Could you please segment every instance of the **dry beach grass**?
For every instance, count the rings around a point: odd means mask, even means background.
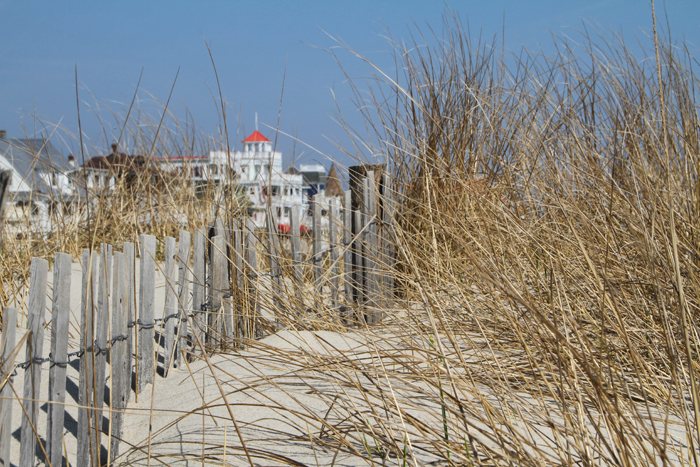
[[[473,41],[451,17],[434,37],[415,36],[415,44],[394,44],[396,75],[377,69],[372,83],[351,81],[369,130],[355,149],[384,157],[395,180],[398,209],[395,229],[397,295],[381,305],[385,318],[380,324],[347,326],[310,320],[303,326],[290,314],[286,330],[248,344],[245,350],[224,350],[155,383],[158,400],[130,404],[125,438],[131,445],[117,461],[127,464],[246,465],[699,465],[698,334],[700,191],[698,121],[693,58],[683,45],[658,42],[658,50],[631,51],[620,38],[579,36],[577,41],[554,38],[556,54],[547,57],[524,50],[511,60],[497,55],[495,44]],[[72,253],[107,234],[112,239],[135,239],[138,232],[165,234],[176,231],[166,219],[144,226],[137,221],[145,206],[99,200],[89,227],[78,226],[71,246],[46,240],[35,249],[8,240],[3,253],[3,281],[7,295],[10,269],[19,278],[28,253],[49,255],[57,247]],[[190,229],[211,221],[216,199],[205,210],[193,208],[165,190],[161,207],[185,215]],[[119,230],[130,217],[129,229]]]

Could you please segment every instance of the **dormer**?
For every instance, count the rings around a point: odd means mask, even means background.
[[[244,146],[243,151],[248,153],[253,152],[253,153],[260,152],[272,152],[272,142],[263,135],[256,129],[252,134],[242,141]]]

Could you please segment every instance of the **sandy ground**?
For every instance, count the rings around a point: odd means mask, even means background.
[[[201,465],[202,449],[220,452],[211,454],[211,463],[220,464],[224,461],[221,453],[228,452],[227,464],[249,464],[247,455],[257,464],[319,464],[354,465],[363,464],[359,457],[327,450],[322,444],[314,445],[315,435],[292,427],[305,425],[304,417],[297,416],[282,407],[302,407],[312,418],[321,416],[329,409],[325,399],[313,393],[324,388],[316,380],[312,391],[308,386],[299,390],[297,378],[284,378],[300,363],[274,359],[275,353],[293,349],[324,353],[330,344],[336,353],[364,347],[358,336],[350,334],[283,331],[258,342],[267,349],[263,352],[247,352],[226,356],[212,355],[210,362],[200,359],[172,370],[167,378],[156,376],[155,385],[148,385],[137,399],[133,393],[125,417],[120,454],[117,463],[148,464],[150,444],[150,465]],[[67,395],[64,436],[65,455],[72,466],[76,460],[77,438],[79,362],[75,359],[68,367]],[[80,344],[78,335],[81,280],[81,264],[73,262],[71,285],[71,327],[68,352],[77,350]],[[11,461],[16,466],[19,460],[20,430],[23,415],[20,401],[13,402]],[[162,274],[156,272],[156,317],[163,315],[165,284]],[[37,430],[41,439],[45,440],[47,403],[42,403],[40,410]],[[45,363],[42,367],[41,400],[48,398],[49,365]],[[11,383],[18,399],[23,395],[23,370],[19,370]],[[26,333],[26,315],[19,313],[17,341]],[[50,320],[52,288],[52,272],[50,270],[46,320]],[[49,356],[50,323],[45,330],[44,355]],[[103,457],[108,445],[107,436],[102,435]],[[24,361],[26,349],[21,348],[17,361]],[[109,430],[108,416],[104,414],[103,425]],[[107,388],[111,384],[107,365]],[[232,421],[231,412],[236,420],[237,428]],[[39,463],[43,460],[39,449]]]
[[[387,352],[401,353],[401,328],[381,336],[361,332],[283,331],[258,341],[254,349],[196,360],[171,371],[167,378],[156,376],[155,384],[147,386],[136,400],[133,393],[127,409],[117,465],[271,465],[368,465],[368,440],[358,436],[352,425],[359,421],[348,415],[367,417],[400,428],[403,422],[381,409],[392,400],[379,400],[357,388],[380,383],[391,397],[400,397],[402,409],[431,425],[440,426],[440,411],[434,389],[410,378],[378,382],[383,376],[366,374],[376,365],[376,347],[384,347]],[[68,369],[64,441],[67,461],[73,466],[76,456],[78,365],[76,360]],[[516,428],[518,418],[526,417],[541,430],[531,435],[534,447],[553,435],[549,423],[562,423],[557,419],[540,420],[526,410],[537,405],[528,394],[522,394],[522,407],[507,409]],[[72,328],[68,351],[77,350],[79,339],[76,331],[79,321],[80,265],[74,262],[71,289]],[[505,406],[485,385],[476,384],[473,399],[464,403],[480,407],[487,403],[496,408]],[[17,465],[19,458],[19,441],[22,412],[19,401],[14,401],[12,427],[12,463]],[[159,273],[156,282],[156,317],[163,314],[165,286]],[[685,436],[679,421],[673,420],[669,442],[682,444]],[[423,466],[439,460],[425,450],[414,449],[415,462]],[[47,404],[43,403],[39,416],[38,431],[42,441],[45,437]],[[41,398],[47,400],[49,367],[45,364],[42,371]],[[346,439],[342,450],[329,441],[328,430],[336,430],[335,437]],[[401,465],[401,460],[394,457],[383,459],[374,456],[373,461],[381,464]],[[12,382],[16,393],[22,397],[22,371]],[[19,319],[18,340],[23,336],[26,319]],[[108,435],[102,435],[103,457],[106,453]],[[46,332],[45,353],[48,357],[50,332]],[[473,427],[488,432],[487,428],[475,421]],[[103,422],[107,432],[110,426],[106,415]],[[488,440],[480,436],[481,441],[488,444]],[[24,349],[19,358],[24,361]]]

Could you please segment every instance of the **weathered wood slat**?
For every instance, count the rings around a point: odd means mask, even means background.
[[[222,235],[220,236],[225,236],[225,231],[223,219],[219,217],[218,216],[215,220],[214,225],[214,229],[213,236]]]
[[[154,237],[149,235],[141,235],[140,276],[139,312],[138,339],[138,355],[136,379],[137,378],[136,391],[139,395],[147,384],[153,384],[154,368],[154,338],[155,334],[154,321],[155,271],[156,241]]]
[[[204,333],[207,314],[204,312],[205,308],[206,266],[206,246],[207,240],[206,227],[203,227],[195,232],[194,240],[193,263],[193,309],[196,315],[192,321],[192,332],[197,335],[193,342],[200,342],[203,346],[205,342],[205,337]],[[199,347],[198,352],[204,351]]]
[[[396,211],[395,196],[394,192],[395,188],[389,174],[384,171],[383,178],[382,209],[382,245],[383,267],[384,272],[382,282],[383,292],[385,299],[385,306],[389,305],[389,301],[393,300],[395,295],[394,270],[395,265],[394,226]]]
[[[231,296],[222,297],[222,309],[223,329],[223,336],[222,336],[224,348],[229,348],[233,346],[235,342],[234,337],[235,337],[234,322],[234,315],[232,305],[233,301]]]
[[[164,349],[163,359],[164,363],[163,374],[166,378],[172,363],[175,349],[175,330],[178,314],[177,294],[176,273],[177,257],[176,259],[177,247],[176,240],[172,237],[165,237],[165,262],[164,267],[165,289],[165,303],[163,320],[164,334]]]
[[[224,235],[217,235],[212,238],[211,260],[212,282],[210,299],[211,301],[211,311],[209,325],[211,330],[210,337],[210,341],[213,346],[219,346],[223,344],[223,336],[225,335],[222,302],[223,294],[228,292],[228,267],[225,255],[226,247]]]
[[[111,373],[109,406],[110,410],[110,462],[114,460],[118,454],[119,448],[119,440],[122,434],[123,416],[123,410],[126,405],[124,398],[125,375],[123,370],[126,346],[126,340],[116,340],[125,335],[125,322],[124,318],[125,298],[123,283],[125,279],[125,254],[115,251],[114,256],[112,296],[111,330],[110,369]]]
[[[243,297],[245,286],[244,259],[243,246],[243,225],[239,219],[233,219],[233,252],[234,258],[233,262],[234,266],[235,276],[236,291],[235,296],[236,300],[233,306],[234,320],[234,337],[236,347],[240,347],[241,340],[244,336],[245,330],[245,324],[243,318]]]
[[[40,258],[32,258],[30,270],[30,281],[28,311],[28,330],[30,334],[26,344],[26,361],[33,361],[25,370],[24,381],[23,405],[25,414],[22,420],[21,430],[20,467],[34,467],[38,433],[36,432],[40,402],[41,370],[41,363],[33,360],[43,358],[43,349],[45,318],[48,262]]]
[[[367,175],[365,187],[367,194],[366,242],[365,246],[366,290],[367,297],[366,304],[370,311],[371,322],[381,322],[382,316],[379,306],[381,300],[379,295],[380,291],[380,286],[379,282],[380,276],[377,265],[377,255],[379,254],[377,228],[377,205],[376,200],[377,194],[374,171],[369,171]]]
[[[278,220],[274,207],[270,207],[266,214],[266,232],[267,248],[271,278],[271,284],[270,291],[272,295],[271,300],[277,328],[281,328],[281,304],[280,297],[282,290],[282,280],[279,259],[281,255],[281,247],[277,230]]]
[[[80,362],[79,385],[79,402],[77,448],[77,459],[76,464],[82,466],[93,466],[93,452],[95,452],[95,434],[91,407],[94,407],[94,355],[93,351],[94,341],[94,314],[95,302],[94,298],[97,290],[95,277],[99,275],[98,266],[98,254],[89,250],[83,249],[80,338],[80,349],[83,353]]]
[[[321,297],[323,288],[322,278],[323,260],[322,253],[323,237],[322,220],[320,200],[320,193],[313,196],[312,206],[313,250],[313,271],[314,283],[318,293]]]
[[[331,296],[333,307],[338,307],[339,281],[339,266],[338,262],[339,256],[338,233],[339,211],[337,199],[332,199],[329,203],[329,214],[328,212],[329,227],[330,268],[331,288]]]
[[[346,321],[351,319],[352,311],[352,306],[354,301],[355,289],[353,278],[353,221],[352,198],[352,192],[348,189],[344,194],[343,218],[344,226],[343,234],[344,242],[344,273],[343,278],[345,297],[346,302],[348,306],[344,317]]]
[[[10,467],[12,427],[12,408],[14,396],[11,386],[12,380],[11,374],[13,369],[14,362],[12,356],[15,347],[17,323],[17,313],[15,307],[6,307],[3,309],[2,332],[2,360],[3,363],[0,383],[5,382],[0,393],[0,467]]]
[[[191,247],[191,236],[189,232],[184,230],[180,230],[179,235],[178,262],[178,308],[179,312],[178,343],[176,353],[176,363],[179,368],[181,364],[183,353],[188,351],[188,326],[187,315],[189,312],[189,279],[190,275],[189,268],[189,259]]]
[[[50,354],[55,362],[67,362],[68,338],[70,314],[71,256],[64,253],[56,253],[54,261],[51,330],[51,344]],[[52,466],[62,466],[63,450],[63,438],[65,407],[67,363],[56,363],[49,368],[49,405],[47,411],[47,424],[46,447],[48,459]]]
[[[123,317],[125,333],[127,337],[124,350],[125,356],[123,364],[124,386],[124,396],[125,404],[129,402],[131,395],[133,372],[133,364],[135,333],[136,310],[135,285],[135,245],[130,242],[124,242],[124,268],[125,280],[123,281],[124,295],[124,308]]]
[[[99,278],[99,291],[97,307],[97,315],[95,325],[95,406],[96,425],[100,430],[103,426],[102,410],[104,403],[105,386],[106,376],[106,360],[108,349],[109,315],[110,286],[111,282],[112,266],[112,246],[107,244],[101,244],[100,256],[101,258],[101,264]]]
[[[303,312],[304,308],[303,268],[302,259],[300,215],[301,206],[292,206],[290,213],[290,244],[292,260],[293,282],[292,288],[295,292],[298,299],[298,309]]]
[[[361,207],[353,212],[354,221],[353,224],[354,245],[353,252],[353,282],[355,294],[355,300],[358,305],[356,319],[359,321],[365,318],[360,306],[364,301],[364,266],[363,255],[364,251],[363,242],[364,235],[363,230],[363,225],[362,221],[363,217]]]
[[[255,233],[256,227],[252,218],[246,218],[247,222],[245,236],[245,251],[247,266],[246,276],[247,280],[248,305],[246,318],[245,333],[247,338],[255,339],[261,337],[261,327],[259,326],[260,314],[260,309],[258,283],[257,246],[257,238]]]

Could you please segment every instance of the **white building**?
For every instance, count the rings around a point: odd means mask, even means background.
[[[308,199],[304,196],[303,175],[296,173],[285,173],[282,166],[282,153],[273,150],[271,141],[256,130],[243,141],[243,151],[210,151],[207,157],[185,157],[164,159],[161,163],[164,170],[186,172],[195,186],[206,185],[221,187],[240,184],[248,195],[251,203],[251,215],[257,225],[261,227],[265,224],[265,212],[268,206],[276,209],[279,225],[286,230],[290,223],[290,211],[293,206],[301,206],[303,214],[308,211]],[[309,225],[308,221],[302,216],[302,225]]]
[[[11,229],[16,228],[18,232],[28,227],[43,232],[50,230],[50,218],[55,209],[69,203],[72,198],[72,182],[68,176],[70,165],[63,155],[49,141],[42,139],[7,139],[5,131],[0,131],[0,170],[7,170],[11,172],[6,222]]]

